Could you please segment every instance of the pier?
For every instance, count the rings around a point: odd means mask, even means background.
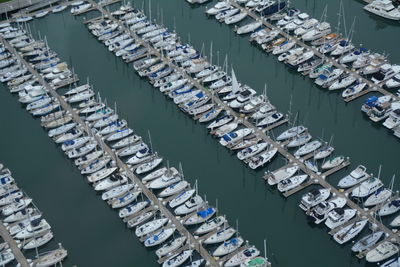
[[[236,118],[237,121],[246,127],[254,130],[255,136],[270,144],[278,150],[279,154],[286,158],[287,162],[298,165],[301,171],[308,175],[311,182],[306,183],[300,190],[291,192],[293,194],[306,187],[313,184],[317,184],[325,188],[330,189],[332,196],[343,197],[347,200],[347,204],[351,209],[356,209],[358,217],[366,218],[371,222],[375,222],[378,228],[385,232],[387,237],[396,242],[400,243],[400,239],[398,235],[394,233],[388,228],[380,222],[375,221],[373,212],[363,209],[358,205],[343,192],[337,189],[326,180],[326,177],[346,167],[350,164],[350,160],[348,159],[338,166],[329,170],[324,173],[315,173],[305,166],[302,159],[299,159],[293,156],[290,152],[286,150],[285,143],[276,142],[271,137],[267,135],[265,129],[260,129],[251,123],[247,117],[243,117],[238,113],[232,109],[220,99],[212,94],[209,90],[202,85],[201,81],[188,75],[185,71],[176,65],[168,58],[162,54],[159,50],[155,49],[133,32],[128,29],[123,23],[112,16],[110,12],[99,6],[93,0],[87,0],[102,13],[103,17],[110,19],[119,25],[122,30],[136,40],[136,43],[140,44],[147,49],[148,52],[160,58],[165,63],[185,78],[195,87],[199,89],[212,98],[215,104],[227,111]],[[378,88],[372,82],[362,77],[357,73],[358,77],[372,86]],[[339,64],[331,59],[334,65],[348,72],[347,68]],[[259,18],[246,9],[245,11],[235,3],[231,3],[236,6],[251,15],[257,19]],[[310,48],[299,40],[297,40],[298,44],[310,49],[316,50],[315,48]],[[264,25],[276,28],[276,27],[264,21],[263,20]],[[377,90],[385,95],[387,92],[381,88]],[[316,56],[317,55],[322,56],[317,50]],[[289,38],[284,32],[283,35]]]
[[[0,226],[0,234],[3,239],[9,246],[13,253],[15,258],[17,261],[21,266],[22,267],[28,267],[30,266],[27,260],[24,255],[21,251],[16,242],[10,235],[3,223],[1,221]]]
[[[93,136],[98,143],[98,145],[104,149],[105,153],[109,154],[116,164],[121,170],[126,172],[127,176],[131,181],[139,186],[142,191],[151,202],[152,205],[171,221],[171,225],[175,226],[177,230],[184,236],[186,236],[193,249],[197,251],[206,262],[210,266],[214,267],[219,266],[217,262],[200,243],[182,224],[164,205],[161,199],[158,199],[142,182],[131,170],[126,164],[119,159],[114,152],[102,139],[100,135],[93,133],[91,128],[80,118],[75,109],[70,106],[43,78],[9,43],[1,36],[0,40],[9,51],[20,60],[21,63],[26,66],[31,74],[35,76],[40,84],[45,87],[53,97],[58,100],[62,108],[70,114],[75,122],[85,131],[88,136]],[[99,6],[93,2],[97,7]]]

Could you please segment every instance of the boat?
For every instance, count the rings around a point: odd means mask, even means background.
[[[375,0],[363,7],[363,9],[369,12],[382,17],[392,20],[396,20],[396,21],[400,20],[400,10],[394,6],[392,1],[388,0]]]
[[[98,171],[93,173],[88,176],[87,177],[89,183],[93,183],[101,180],[107,177],[113,173],[119,168],[115,167],[112,167],[110,168],[104,168]]]
[[[227,1],[220,1],[222,2],[218,2],[215,6],[211,8],[206,10],[206,14],[209,15],[215,15],[219,13],[229,9],[231,6],[229,2]]]
[[[8,263],[12,262],[15,258],[15,257],[11,249],[7,249],[5,250],[0,252],[0,263],[2,266],[6,266]]]
[[[177,254],[172,255],[169,259],[162,264],[162,267],[176,267],[181,265],[188,259],[192,256],[193,250],[189,249],[190,250],[185,250]]]
[[[151,235],[147,238],[144,242],[145,247],[152,247],[160,244],[167,240],[168,238],[172,236],[176,229],[175,227],[170,227],[172,228],[162,229]]]
[[[356,210],[354,209],[346,209],[342,208],[335,208],[331,211],[328,214],[328,216],[325,222],[325,224],[329,229],[333,229],[347,222],[351,219],[356,215]]]
[[[202,242],[205,244],[214,244],[226,241],[227,240],[233,236],[236,232],[236,231],[234,228],[230,227],[224,227],[224,228],[218,231],[207,238]]]
[[[315,151],[321,147],[322,145],[321,141],[315,140],[305,144],[297,150],[294,154],[295,157],[300,157],[306,155]]]
[[[302,132],[304,133],[295,136],[287,145],[288,148],[296,147],[301,146],[310,141],[312,137],[311,136],[309,133],[305,132]]]
[[[19,239],[28,239],[35,236],[38,236],[43,233],[52,228],[50,226],[45,219],[37,219],[37,220],[30,221],[32,222],[24,229],[23,229],[14,236],[14,238]]]
[[[162,198],[163,198],[174,195],[182,191],[188,186],[188,182],[187,182],[183,180],[169,186],[163,190],[157,195]]]
[[[315,153],[313,157],[315,159],[313,160],[318,160],[323,159],[329,156],[333,153],[334,149],[332,146],[327,146],[321,149],[316,153]]]
[[[295,164],[287,167],[276,170],[272,172],[266,171],[264,177],[267,178],[267,181],[269,185],[273,185],[277,184],[282,181],[291,177],[299,170],[299,166]]]
[[[116,198],[124,194],[130,190],[134,188],[135,185],[133,184],[124,184],[119,186],[118,186],[111,189],[107,191],[102,194],[102,200],[106,200],[105,201],[109,199]]]
[[[243,243],[244,242],[242,238],[240,237],[234,237],[229,240],[225,241],[219,246],[217,248],[212,254],[214,257],[221,257],[225,255],[229,254],[237,250]]]
[[[204,201],[203,200],[199,195],[196,195],[191,197],[183,204],[174,209],[174,213],[177,215],[180,215],[187,214],[194,211],[199,209],[204,205]]]
[[[391,197],[392,193],[392,191],[383,187],[382,187],[378,189],[378,190],[368,197],[364,203],[365,208],[366,207],[369,207],[377,205],[384,202]]]
[[[28,198],[24,197],[26,198],[17,198],[13,203],[9,204],[1,209],[1,213],[5,216],[8,216],[16,212],[23,210],[32,203],[32,199]]]
[[[331,32],[331,28],[329,23],[325,22],[323,22],[315,25],[314,28],[307,32],[302,35],[301,38],[304,41],[312,41],[324,36],[330,33]]]
[[[123,128],[125,129],[116,130],[113,134],[109,135],[106,139],[106,141],[110,142],[112,141],[116,141],[128,136],[129,135],[133,133],[133,130],[129,128]]]
[[[375,192],[384,185],[378,178],[372,177],[363,182],[352,190],[351,195],[353,197],[361,198],[366,197]]]
[[[168,218],[159,218],[161,219],[156,219],[141,225],[142,226],[137,227],[135,231],[135,235],[140,238],[140,237],[145,236],[152,232],[156,231],[165,225],[169,220]]]
[[[326,161],[321,167],[323,169],[331,169],[336,167],[343,163],[345,160],[344,156],[338,156]]]
[[[196,212],[196,213],[192,215],[183,222],[183,225],[193,225],[205,222],[215,214],[216,210],[215,208],[209,207]]]
[[[264,142],[262,142],[250,146],[242,150],[237,153],[237,156],[239,160],[244,160],[248,158],[252,157],[266,149],[268,147],[268,143]]]
[[[240,264],[240,267],[266,267],[270,264],[266,258],[258,256],[259,257],[254,257],[256,258],[246,260],[245,262]]]
[[[348,88],[345,89],[342,93],[342,97],[344,98],[348,98],[356,95],[368,87],[366,83],[359,83],[355,82],[357,83],[353,85]]]
[[[168,172],[166,172],[158,178],[155,179],[146,185],[150,189],[161,189],[169,186],[180,181],[181,181],[182,178],[180,174],[167,171]]]
[[[366,167],[362,165],[358,165],[350,174],[340,179],[338,183],[338,187],[343,188],[349,188],[355,185],[364,181],[370,177],[367,173],[366,171]]]
[[[203,235],[212,231],[216,229],[228,221],[226,219],[224,216],[218,216],[211,220],[204,223],[199,227],[195,230],[194,234],[197,235]]]
[[[276,148],[272,148],[258,155],[252,157],[248,159],[248,164],[251,169],[256,169],[263,166],[264,165],[268,162],[275,156],[278,151],[278,149]]]
[[[135,170],[136,173],[138,174],[142,174],[150,171],[154,169],[160,164],[162,163],[163,159],[159,157],[155,157],[149,161],[138,166]]]
[[[363,229],[368,222],[367,218],[366,220],[361,220],[354,223],[345,227],[336,233],[333,237],[336,242],[340,244],[343,244],[349,241],[359,234]]]
[[[155,252],[159,259],[175,251],[182,246],[185,242],[187,238],[185,236],[181,236],[174,239],[164,245],[158,249]]]
[[[11,223],[19,221],[21,221],[28,218],[29,217],[33,216],[34,210],[35,209],[30,208],[26,208],[12,214],[11,214],[3,219],[3,222],[6,223]]]
[[[94,184],[94,190],[97,191],[103,191],[108,190],[111,188],[118,186],[122,184],[125,184],[128,180],[127,176],[123,174],[116,174],[118,175],[113,174],[108,177]]]
[[[367,262],[374,263],[383,261],[398,253],[399,249],[399,247],[389,241],[385,241],[381,243],[376,247],[368,252],[365,257]]]
[[[400,266],[400,257],[396,257],[394,258],[393,258],[387,261],[380,265],[380,266],[385,267],[396,267]]]
[[[248,260],[252,259],[256,257],[260,254],[260,252],[256,247],[252,246],[233,255],[229,260],[225,262],[223,266],[226,267],[232,267],[237,266],[243,263]]]
[[[220,138],[219,143],[223,146],[228,146],[236,143],[240,140],[246,138],[246,137],[254,132],[254,130],[250,128],[244,128],[237,130],[234,132],[230,132],[224,135]]]
[[[276,139],[277,141],[281,141],[292,138],[301,134],[307,130],[307,128],[303,126],[295,126],[285,131],[279,135]]]
[[[195,190],[193,189],[182,192],[173,199],[168,204],[170,208],[174,208],[178,206],[179,206],[184,203],[192,197],[195,192]]]
[[[69,6],[66,5],[57,5],[59,6],[55,6],[52,10],[52,13],[58,13],[64,10]]]
[[[352,246],[351,250],[354,252],[359,253],[363,251],[368,249],[377,243],[381,238],[384,234],[384,232],[382,231],[376,231],[378,232],[374,232],[362,238]]]
[[[49,231],[43,235],[36,237],[35,237],[27,242],[24,242],[21,244],[23,249],[25,249],[25,250],[37,248],[44,245],[49,242],[53,237],[53,233],[50,231]]]
[[[329,213],[333,210],[337,208],[343,208],[346,204],[346,198],[342,197],[338,197],[330,200],[323,201],[306,212],[307,215],[309,220],[316,224],[319,224],[325,221],[328,217]]]
[[[400,199],[398,198],[393,200],[392,200],[389,202],[388,202],[382,207],[378,210],[377,214],[382,217],[383,216],[387,216],[395,213],[400,210]]]
[[[123,195],[118,197],[114,199],[110,202],[111,207],[115,209],[124,207],[130,204],[137,199],[137,198],[141,193],[141,191],[137,190],[139,191],[129,191]]]
[[[294,176],[290,178],[285,179],[278,183],[277,188],[280,192],[286,192],[295,188],[299,186],[305,181],[307,180],[308,176],[307,174],[303,174],[305,175],[300,175]]]
[[[311,190],[307,193],[302,196],[299,206],[302,210],[306,211],[311,208],[315,206],[329,198],[330,194],[331,193],[329,188],[324,188],[320,189],[313,189]]]
[[[141,201],[133,204],[129,204],[129,205],[121,209],[120,210],[118,214],[120,218],[122,218],[131,217],[136,215],[145,208],[149,205],[149,201]],[[150,219],[145,216],[146,217],[142,218],[141,215],[139,217],[142,219],[146,219]],[[140,220],[138,219],[136,222],[138,223]]]
[[[237,29],[236,32],[237,34],[242,35],[240,34],[245,34],[256,31],[256,30],[262,26],[262,22],[256,21],[242,26]],[[246,15],[247,17],[247,14]]]

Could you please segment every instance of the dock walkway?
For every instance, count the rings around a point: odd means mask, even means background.
[[[6,228],[3,224],[4,223],[0,222],[0,235],[9,246],[13,253],[15,258],[17,261],[21,266],[22,267],[28,267],[30,266],[27,260],[15,241],[10,235]]]

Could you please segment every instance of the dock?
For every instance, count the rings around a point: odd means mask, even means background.
[[[24,255],[21,251],[16,242],[10,235],[6,228],[3,224],[3,222],[1,222],[0,225],[0,234],[3,239],[9,246],[13,253],[15,258],[17,261],[21,266],[22,267],[28,267],[30,266],[27,260]]]
[[[101,12],[105,16],[112,20],[119,25],[121,29],[127,33],[136,40],[136,43],[141,45],[147,49],[150,52],[159,58],[183,77],[187,79],[195,87],[199,89],[212,98],[214,103],[235,117],[237,121],[238,121],[246,127],[254,130],[255,135],[265,141],[271,144],[273,148],[277,149],[280,155],[286,158],[287,162],[293,164],[297,164],[302,172],[306,173],[310,178],[311,184],[318,184],[325,188],[329,188],[333,196],[339,196],[347,199],[347,205],[351,208],[356,209],[360,217],[365,217],[370,221],[374,221],[373,215],[365,211],[350,199],[342,192],[337,189],[327,182],[325,178],[330,175],[348,166],[350,163],[349,159],[339,166],[327,171],[323,175],[315,173],[306,167],[301,159],[298,159],[288,152],[283,144],[275,141],[265,133],[265,129],[260,129],[254,125],[246,118],[229,107],[230,106],[214,95],[202,85],[200,79],[196,79],[187,74],[184,69],[182,69],[176,65],[168,58],[155,49],[133,32],[126,28],[122,22],[114,18],[111,13],[98,6],[94,1],[90,0],[88,1]],[[395,240],[400,241],[399,237],[392,232],[391,230],[381,223],[377,222],[377,226],[389,236],[393,237]],[[341,64],[339,68],[345,68]],[[340,64],[336,63],[334,64],[338,65]]]
[[[294,40],[298,46],[304,47],[306,49],[314,52],[314,55],[320,58],[324,58],[326,63],[330,63],[337,68],[342,70],[352,75],[369,86],[368,90],[366,92],[362,91],[358,94],[349,99],[344,101],[348,102],[355,99],[371,91],[376,91],[384,95],[391,95],[396,101],[400,101],[400,97],[391,93],[384,89],[383,90],[382,84],[376,84],[371,81],[363,76],[362,76],[356,71],[349,69],[346,65],[338,63],[339,59],[334,59],[330,57],[326,57],[315,48],[306,44],[297,37],[291,35],[285,32],[280,28],[272,24],[252,11],[240,5],[233,0],[229,0],[230,4],[236,8],[238,8],[241,12],[245,13],[250,17],[257,21],[260,21],[266,27],[272,30],[280,31],[278,32],[283,38]]]
[[[0,40],[9,51],[19,59],[22,64],[26,66],[30,73],[37,78],[38,82],[45,88],[47,89],[51,96],[58,100],[62,108],[70,114],[75,122],[85,131],[88,136],[93,136],[98,143],[98,145],[104,149],[105,153],[107,153],[121,170],[126,172],[127,176],[133,183],[137,184],[142,191],[146,196],[165,217],[169,218],[171,222],[176,228],[181,235],[186,236],[193,249],[197,251],[209,265],[215,267],[219,266],[217,262],[200,243],[164,205],[163,206],[162,200],[158,199],[142,182],[132,171],[115,153],[103,140],[99,134],[94,134],[91,129],[82,119],[72,107],[54,90],[32,66],[1,36]],[[98,9],[106,12],[103,8],[98,6],[94,1],[89,1]]]

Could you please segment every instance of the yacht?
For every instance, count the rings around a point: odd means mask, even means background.
[[[156,219],[152,221],[146,223],[136,228],[135,231],[136,236],[140,238],[140,237],[145,236],[152,232],[156,231],[162,227],[167,223],[169,219],[167,218],[163,218],[159,219]]]
[[[135,185],[133,184],[124,184],[119,186],[118,186],[111,189],[107,191],[102,194],[102,200],[106,201],[107,200],[114,198],[116,198],[124,194],[130,190],[134,188]]]
[[[381,243],[378,246],[371,250],[366,254],[366,261],[372,263],[380,262],[381,261],[385,260],[399,252],[399,247],[389,241],[385,241]]]
[[[175,227],[170,227],[172,228],[163,229],[156,232],[148,237],[144,242],[145,247],[152,247],[160,244],[167,240],[168,238],[172,236],[176,229]]]
[[[184,180],[183,180],[169,186],[162,191],[157,195],[162,198],[163,198],[174,195],[181,192],[182,191],[188,186],[188,182]]]
[[[193,189],[182,192],[178,195],[169,202],[169,206],[170,208],[174,208],[181,205],[187,201],[192,197],[195,192],[195,190]]]
[[[202,242],[205,244],[214,244],[226,241],[227,240],[233,236],[236,232],[236,231],[234,228],[230,227],[226,228],[226,227],[222,229],[213,234],[207,238]]]
[[[164,174],[150,182],[147,186],[150,189],[161,189],[169,186],[178,182],[182,179],[180,174],[167,171]]]
[[[385,18],[393,20],[400,20],[400,10],[394,6],[391,0],[375,0],[368,4],[368,5],[364,6],[364,10]]]
[[[309,19],[308,19],[298,28],[294,30],[294,34],[297,36],[301,36],[312,30],[313,30],[314,27],[319,23],[317,19],[311,18]]]
[[[315,151],[321,147],[322,145],[321,141],[315,140],[305,144],[298,149],[294,154],[295,157],[300,157],[306,155]]]
[[[194,195],[196,196],[193,196],[183,204],[174,209],[174,213],[177,215],[182,215],[187,214],[199,209],[204,205],[204,200],[198,195]]]
[[[110,176],[97,183],[94,184],[94,190],[97,191],[105,191],[110,189],[111,188],[124,184],[128,181],[128,177],[127,179],[126,175],[110,175]]]
[[[315,206],[311,209],[306,212],[306,214],[310,217],[308,217],[313,223],[318,224],[322,223],[324,221],[328,218],[329,213],[333,210],[337,208],[343,208],[346,204],[346,199],[343,197],[338,197],[328,201],[324,201]]]
[[[400,198],[393,200],[387,203],[382,207],[378,210],[377,214],[380,216],[387,216],[395,213],[400,210]]]
[[[346,89],[342,92],[342,97],[345,98],[349,98],[353,96],[358,94],[359,93],[363,90],[367,88],[368,88],[367,84],[365,83],[356,82],[355,84]]]
[[[351,219],[356,215],[356,210],[354,209],[346,209],[342,208],[336,208],[329,212],[325,224],[329,229],[333,229],[347,222]]]
[[[219,246],[217,248],[212,254],[214,257],[221,257],[231,253],[237,250],[244,242],[244,240],[240,237],[235,237],[224,242]]]
[[[343,188],[349,188],[355,185],[364,181],[370,177],[368,173],[366,171],[366,167],[362,165],[358,165],[354,170],[350,172],[350,174],[346,176],[339,180],[338,185],[338,187]]]
[[[250,146],[242,150],[237,153],[237,156],[239,160],[244,160],[256,155],[257,154],[263,151],[268,147],[268,143],[264,142],[262,142]]]
[[[307,174],[302,174],[304,175],[299,175],[288,178],[278,183],[277,188],[280,192],[286,192],[295,188],[299,186],[305,181],[307,180],[308,176]]]
[[[260,254],[260,252],[256,247],[252,246],[233,255],[229,260],[225,262],[224,267],[232,267],[240,265],[240,264],[246,262],[244,261],[250,260],[256,257]]]
[[[252,157],[248,160],[248,164],[251,169],[253,169],[253,170],[263,166],[264,165],[268,162],[275,156],[278,151],[278,149],[276,148],[272,148],[258,155]]]
[[[231,5],[230,5],[229,1],[219,1],[215,6],[211,8],[206,10],[206,14],[211,15],[215,15],[223,11],[230,9]]]
[[[374,74],[372,78],[371,79],[375,84],[379,84],[380,83],[388,80],[400,72],[400,65],[397,65],[383,64],[380,68],[378,72]]]
[[[312,41],[317,39],[330,33],[331,31],[331,29],[330,24],[326,22],[316,24],[313,29],[305,33],[301,36],[301,39],[304,41]]]
[[[291,177],[299,170],[299,166],[297,165],[293,165],[288,167],[279,169],[272,172],[266,171],[265,174],[264,178],[268,178],[267,179],[269,185],[273,185],[277,184],[282,181]]]
[[[288,148],[298,147],[303,145],[310,141],[312,137],[311,136],[309,133],[305,132],[302,132],[304,133],[298,135],[294,137],[293,138],[287,145]]]
[[[391,78],[388,80],[387,80],[385,84],[387,88],[391,89],[392,88],[396,88],[400,87],[400,74],[397,74]]]
[[[169,259],[162,264],[162,267],[175,267],[180,266],[188,259],[192,256],[193,250],[188,249],[190,250],[185,250],[177,254],[172,255]]]
[[[307,193],[302,196],[299,206],[302,210],[306,211],[311,208],[315,206],[329,198],[330,194],[331,193],[329,188],[324,188],[320,189],[313,189],[311,190]]]
[[[236,32],[236,33],[240,35],[242,34],[246,34],[252,32],[253,32],[262,26],[262,22],[256,21],[242,26],[237,29]],[[247,14],[246,15],[247,17]]]
[[[375,192],[384,185],[378,178],[372,177],[371,177],[352,190],[351,196],[354,197],[361,198],[366,197]]]
[[[389,113],[389,115],[388,117],[383,124],[386,128],[390,129],[394,129],[396,127],[400,125],[400,105],[396,103],[392,103],[392,109]]]
[[[184,220],[183,224],[187,226],[189,225],[193,225],[205,222],[206,221],[212,217],[216,212],[216,209],[211,207],[210,208],[206,208],[202,210],[198,211],[194,214],[190,216],[185,220]]]
[[[333,153],[334,149],[332,146],[325,146],[325,147],[321,149],[313,156],[314,160],[318,160],[323,159],[329,156]]]
[[[197,235],[203,235],[212,231],[216,229],[228,221],[226,219],[224,216],[219,216],[203,224],[198,228],[195,230],[194,234]]]
[[[382,231],[376,231],[378,232],[374,232],[362,238],[352,246],[351,250],[354,252],[358,253],[370,248],[378,242],[384,234],[384,232]]]
[[[346,159],[342,156],[338,156],[333,158],[332,158],[326,161],[321,167],[323,169],[331,169],[336,167],[343,163],[345,160]]]
[[[281,141],[292,138],[301,134],[307,130],[307,128],[303,126],[299,125],[301,126],[296,126],[289,129],[280,134],[277,138],[277,141]]]
[[[141,193],[141,191],[128,191],[128,192],[121,196],[111,201],[110,204],[112,208],[117,209],[122,208],[134,202]]]
[[[306,13],[302,13],[296,16],[298,17],[295,18],[290,22],[283,27],[284,30],[291,32],[302,26],[305,22],[309,20],[309,15]]]
[[[384,202],[391,197],[392,193],[392,191],[383,187],[381,187],[373,194],[368,197],[364,203],[365,208],[366,207],[369,207],[377,205]]]
[[[138,224],[142,223],[148,219],[146,214],[144,217],[138,216],[137,215],[145,208],[149,205],[149,201],[141,201],[129,205],[121,209],[120,209],[118,214],[120,218],[125,218],[135,216],[133,217],[138,217],[136,221]]]
[[[363,229],[368,222],[367,218],[364,220],[358,221],[352,224],[345,227],[336,233],[333,237],[336,242],[340,244],[343,244],[349,241],[359,234]]]
[[[223,146],[228,146],[236,143],[240,140],[245,138],[249,135],[251,135],[254,131],[253,129],[249,128],[243,128],[241,129],[234,131],[236,132],[231,132],[224,135],[220,138],[219,143]]]
[[[393,258],[387,261],[380,265],[380,266],[385,267],[396,267],[400,266],[400,257],[396,257],[394,258]]]
[[[161,258],[171,253],[181,247],[185,243],[186,239],[185,235],[180,237],[178,237],[167,243],[158,249],[155,252],[158,257]]]

